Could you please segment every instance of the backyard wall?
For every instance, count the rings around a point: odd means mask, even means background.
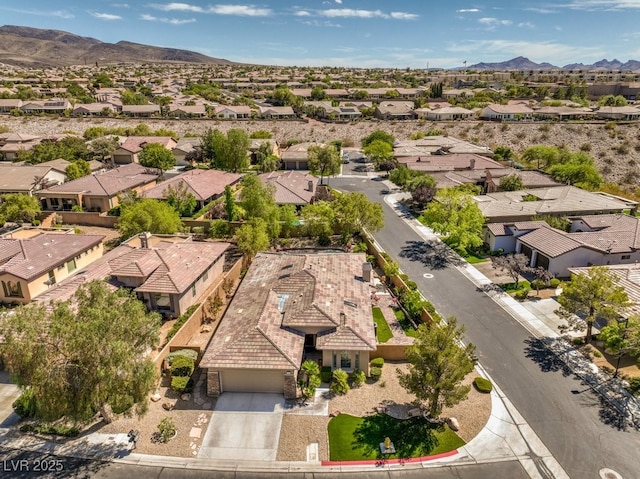
[[[406,351],[407,345],[399,345],[377,344],[377,350],[370,353],[370,360],[380,357],[390,361],[402,361],[406,359]]]

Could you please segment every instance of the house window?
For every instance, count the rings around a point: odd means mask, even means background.
[[[332,354],[332,369],[337,369],[337,353],[334,351]]]
[[[622,255],[621,258],[621,260],[628,260],[630,259],[630,255]]]
[[[68,272],[70,273],[76,270],[77,267],[75,259],[72,259],[66,263]]]
[[[2,281],[3,290],[6,297],[12,297],[23,298],[23,296],[20,282],[10,281],[6,282]]]
[[[203,273],[202,278],[203,282],[206,282],[208,279],[208,274],[209,270],[208,269]]]
[[[359,370],[360,368],[360,354],[361,353],[357,352],[355,354],[355,369]]]
[[[56,282],[55,274],[53,270],[50,270],[48,274],[48,285],[54,285]]]
[[[351,367],[351,355],[346,351],[342,351],[340,355],[340,367],[343,369],[350,369]]]
[[[196,295],[196,287],[195,283],[194,283],[191,288],[191,292],[193,297],[197,296]]]
[[[171,302],[170,295],[165,293],[155,293],[155,302],[157,310],[171,311]]]

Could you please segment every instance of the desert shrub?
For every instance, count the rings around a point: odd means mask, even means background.
[[[225,238],[231,236],[231,228],[228,222],[224,220],[220,219],[215,219],[210,222],[209,237],[212,238]]]
[[[27,389],[13,402],[12,407],[15,413],[21,417],[24,418],[34,417],[37,411],[36,406],[36,399],[32,389]]]
[[[379,380],[382,374],[382,369],[379,367],[371,367],[370,370],[370,376],[372,380],[377,381]]]
[[[193,391],[193,381],[190,377],[182,376],[173,376],[171,380],[171,389],[178,394],[189,393]]]
[[[557,278],[552,278],[549,283],[550,287],[555,288],[557,288],[560,284],[560,280]]]
[[[166,443],[173,438],[176,433],[176,428],[172,418],[170,417],[164,417],[157,426],[158,430],[159,436],[160,441]]]
[[[20,427],[20,432],[33,432],[39,434],[54,435],[66,437],[73,437],[78,436],[79,432],[80,432],[78,427],[62,424],[52,424],[48,423],[44,424],[40,423],[34,424],[25,424]]]
[[[171,365],[174,359],[178,357],[184,357],[191,358],[194,362],[197,360],[198,354],[196,350],[190,349],[182,349],[169,353],[166,357],[167,362]]]
[[[384,358],[380,357],[378,358],[376,358],[370,361],[370,365],[373,367],[375,367],[382,368],[384,364]]]
[[[333,394],[338,395],[342,395],[347,393],[350,389],[348,382],[348,374],[341,369],[336,369],[333,373],[332,381],[330,385],[330,390]]]
[[[628,387],[628,391],[632,394],[637,396],[640,392],[640,377],[633,377],[628,380],[629,385]]]
[[[320,374],[320,378],[323,383],[328,383],[331,381],[332,373],[331,367],[325,366],[321,368]]]
[[[474,385],[477,389],[479,391],[483,393],[490,393],[492,390],[492,385],[491,381],[485,378],[480,377],[476,377],[474,380]]]
[[[190,377],[195,369],[195,365],[194,360],[188,357],[184,356],[178,356],[173,359],[171,366],[171,375],[175,377]]]
[[[366,376],[364,372],[359,370],[355,370],[352,376],[352,386],[357,388],[358,387],[362,385],[365,381],[366,380]]]
[[[537,279],[531,281],[531,285],[532,289],[537,289],[535,290],[544,289],[547,287],[547,283],[541,280]]]
[[[520,289],[514,294],[515,298],[519,300],[523,300],[527,299],[528,295],[529,295],[530,289],[529,287],[525,287],[521,289]]]

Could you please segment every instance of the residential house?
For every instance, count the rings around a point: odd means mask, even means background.
[[[276,120],[295,119],[298,117],[293,110],[293,108],[289,106],[259,106],[260,113],[260,117],[264,119]]]
[[[144,167],[138,164],[133,163],[113,169],[76,179],[60,185],[37,191],[36,196],[40,199],[43,210],[54,211],[61,210],[68,211],[77,205],[87,211],[106,212],[119,204],[118,195],[132,191],[141,194],[146,190],[156,185],[160,173],[156,170]]]
[[[170,105],[168,114],[170,117],[181,118],[203,118],[207,116],[206,108],[204,104],[197,104],[195,105]]]
[[[475,115],[473,111],[460,107],[451,106],[435,109],[423,108],[415,111],[419,118],[423,118],[432,121],[444,121],[461,120],[471,118]]]
[[[116,149],[112,155],[112,160],[114,164],[119,165],[134,163],[139,163],[139,154],[143,149],[146,144],[153,143],[157,143],[162,145],[167,149],[172,151],[177,144],[176,140],[171,137],[151,136],[130,136],[125,138],[124,142]]]
[[[156,116],[160,116],[161,112],[160,106],[155,104],[149,104],[145,105],[123,105],[121,112],[122,114],[130,117],[141,118],[147,118]]]
[[[103,235],[65,234],[43,233],[32,237],[15,239],[0,238],[0,283],[3,287],[0,291],[0,302],[25,304],[30,302],[37,296],[46,291],[54,284],[65,279],[75,271],[84,267],[103,255]]]
[[[597,118],[613,120],[633,121],[640,119],[640,109],[634,106],[601,106],[595,113]]]
[[[10,113],[14,110],[19,110],[24,102],[19,99],[0,99],[0,113],[5,114]]]
[[[374,114],[376,118],[384,120],[410,120],[415,119],[417,115],[414,110],[414,106],[412,102],[401,102],[383,101],[377,105]]]
[[[359,369],[367,374],[370,354],[377,346],[370,302],[370,267],[363,253],[316,254],[301,255],[260,253],[254,259],[227,310],[199,365],[207,371],[207,391],[209,396],[218,396],[225,392],[264,392],[284,394],[286,398],[298,397],[296,382],[299,369],[304,358],[321,358],[321,365],[350,372]]]
[[[251,107],[244,105],[233,106],[223,105],[219,105],[214,108],[214,113],[215,117],[219,118],[230,119],[247,119],[251,118],[252,114]]]
[[[19,151],[28,151],[41,142],[42,138],[38,136],[19,133],[5,133],[0,135],[0,156],[3,161],[13,161],[17,158]]]
[[[487,223],[498,222],[529,221],[533,216],[540,215],[567,216],[575,216],[596,214],[621,213],[625,210],[635,211],[638,203],[599,192],[589,192],[573,186],[567,185],[544,188],[527,189],[509,192],[493,192],[473,197],[485,217]]]
[[[497,104],[491,104],[482,109],[480,114],[480,118],[490,120],[514,121],[517,120],[530,119],[533,115],[533,110],[524,104],[503,105]]]
[[[493,152],[487,147],[477,145],[454,137],[453,136],[429,136],[416,140],[403,140],[397,141],[394,145],[394,156],[399,159],[403,157],[417,157],[444,154],[475,154],[485,156],[493,156]]]
[[[501,191],[500,185],[501,179],[507,176],[516,176],[520,178],[525,189],[546,188],[562,185],[549,175],[539,171],[531,170],[522,170],[514,168],[506,168],[494,168],[485,170],[483,191],[490,192]]]
[[[176,166],[187,166],[191,164],[187,160],[187,156],[197,150],[201,148],[201,137],[183,137],[178,140],[175,146],[172,151],[175,159],[176,159]]]
[[[47,100],[38,100],[24,101],[20,109],[22,111],[26,113],[40,113],[61,114],[72,108],[72,104],[67,99],[61,98],[54,98]]]
[[[191,237],[154,235],[143,233],[118,246],[74,275],[37,297],[36,301],[47,302],[69,299],[81,284],[93,280],[106,280],[113,288],[124,287],[133,290],[150,311],[157,311],[168,317],[176,317],[182,314],[191,306],[205,299],[205,293],[222,278],[225,253],[229,246],[229,243],[194,242]]]
[[[595,112],[589,108],[562,106],[547,106],[549,107],[544,107],[534,110],[532,114],[534,118],[541,119],[546,119],[562,121],[566,120],[589,119],[593,119]]]
[[[287,170],[308,170],[308,148],[315,145],[320,146],[325,146],[321,144],[305,142],[292,145],[283,151],[281,159],[282,169]]]
[[[12,163],[0,167],[0,195],[11,193],[20,193],[32,196],[34,192],[45,188],[64,183],[67,177],[64,168],[59,168],[44,164],[32,166]]]
[[[118,114],[115,106],[110,103],[101,103],[77,104],[71,113],[75,116],[102,116],[114,114]]]
[[[182,188],[188,193],[193,195],[197,203],[197,209],[200,209],[223,194],[226,186],[235,186],[241,179],[243,175],[217,170],[192,169],[172,177],[143,192],[142,196],[146,198],[161,199],[166,199],[169,193],[170,186],[175,189]]]
[[[280,158],[282,155],[278,142],[274,139],[257,139],[253,138],[255,139],[250,139],[249,154],[251,164],[257,164],[257,153],[259,149],[263,144],[268,143],[272,154]]]
[[[316,193],[316,188],[318,184],[319,178],[310,174],[292,170],[286,171],[276,171],[259,175],[259,177],[264,184],[269,184],[274,185],[275,189],[274,195],[276,204],[281,205],[289,204],[298,207],[311,203]]]

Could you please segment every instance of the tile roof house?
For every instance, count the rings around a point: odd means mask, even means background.
[[[275,203],[281,205],[288,204],[296,206],[303,206],[310,203],[315,195],[319,178],[311,174],[291,170],[286,171],[276,171],[259,175],[259,177],[264,184],[271,184],[275,186]]]
[[[102,242],[105,236],[99,235],[42,233],[28,238],[10,239],[0,238],[0,283],[3,287],[0,291],[0,303],[28,303],[40,294],[46,291],[54,284],[65,279],[76,270],[85,266],[102,256],[103,249]]]
[[[488,222],[500,222],[527,221],[537,215],[574,216],[594,214],[619,213],[625,210],[637,208],[637,203],[602,193],[589,192],[573,186],[557,186],[553,187],[520,190],[511,192],[494,192],[473,197]]]
[[[235,106],[227,105],[219,105],[214,108],[214,113],[215,117],[219,118],[232,119],[247,119],[252,116],[252,112],[250,107],[245,105],[239,105]]]
[[[119,204],[118,195],[130,191],[134,191],[140,194],[156,184],[160,173],[156,170],[144,167],[136,163],[132,163],[110,170],[76,179],[60,185],[41,190],[36,193],[41,202],[43,210],[59,210],[70,211],[74,205],[79,205],[86,211],[106,212]]]
[[[509,121],[532,118],[533,110],[527,106],[522,104],[507,105],[491,104],[482,109],[479,118],[493,120],[509,120]]]
[[[299,255],[295,254],[263,254],[256,256],[240,285],[202,359],[200,367],[207,369],[207,390],[209,395],[217,396],[226,391],[261,392],[282,393],[289,399],[297,396],[296,384],[298,371],[306,354],[322,354],[322,365],[347,371],[359,369],[368,373],[369,352],[376,350],[377,345],[370,303],[370,287],[368,273],[363,266],[366,260],[365,255],[348,253]]]
[[[454,154],[454,153],[465,154],[477,154],[485,156],[492,156],[493,152],[489,148],[473,144],[463,140],[449,136],[428,136],[421,139],[415,140],[405,140],[397,141],[394,145],[394,156],[399,159],[403,157],[417,157],[443,153]]]
[[[307,142],[290,145],[286,150],[283,151],[281,159],[282,165],[282,169],[287,170],[308,170],[308,148],[313,145],[324,146],[323,144]]]
[[[617,120],[622,120],[629,121],[636,120],[640,119],[640,109],[635,106],[601,106],[595,113],[597,118]]]
[[[100,116],[113,114],[117,114],[117,109],[110,103],[102,102],[97,103],[83,104],[77,104],[71,113],[75,116]]]
[[[0,156],[3,161],[12,161],[16,159],[19,151],[28,151],[41,142],[42,138],[34,135],[15,133],[6,133],[4,134],[0,134]]]
[[[536,221],[508,223],[490,223],[485,226],[485,241],[493,251],[501,247],[505,253],[514,252],[526,254],[532,267],[542,266],[558,277],[568,277],[571,268],[601,265],[637,263],[640,259],[640,219],[624,214],[608,215],[587,215],[570,218],[571,226],[569,233],[551,227],[544,222]]]
[[[64,168],[57,168],[43,163],[35,166],[12,163],[0,166],[0,194],[15,193],[20,193],[32,196],[34,192],[45,188],[64,183],[67,177]]]
[[[414,106],[412,102],[399,102],[383,101],[377,105],[374,114],[375,117],[383,120],[409,120],[414,119],[418,116],[414,110]]]
[[[177,144],[176,140],[171,137],[149,136],[130,136],[125,138],[124,142],[116,149],[112,155],[113,164],[120,165],[134,163],[139,163],[138,155],[143,149],[146,144],[153,143],[161,144],[167,149],[172,151]]]
[[[176,317],[201,300],[203,295],[214,284],[222,279],[225,253],[229,246],[229,243],[193,242],[190,237],[152,235],[144,233],[107,252],[104,256],[42,294],[36,299],[45,303],[69,299],[82,283],[96,279],[107,280],[113,288],[126,287],[137,293],[138,298],[144,302],[149,310],[157,311],[166,316]]]
[[[178,188],[181,182],[186,191],[194,196],[197,202],[197,208],[200,209],[223,194],[226,186],[235,186],[240,180],[243,175],[217,170],[213,170],[194,169],[179,174],[158,184],[142,193],[142,197],[158,199],[166,199],[169,192],[168,187]]]
[[[122,114],[130,117],[143,118],[147,118],[157,116],[159,116],[161,112],[160,106],[155,104],[149,104],[145,105],[123,105],[121,110]]]
[[[470,118],[474,116],[474,112],[465,108],[452,106],[435,109],[421,109],[425,111],[419,112],[416,111],[419,117],[432,121],[441,121],[460,120]]]

